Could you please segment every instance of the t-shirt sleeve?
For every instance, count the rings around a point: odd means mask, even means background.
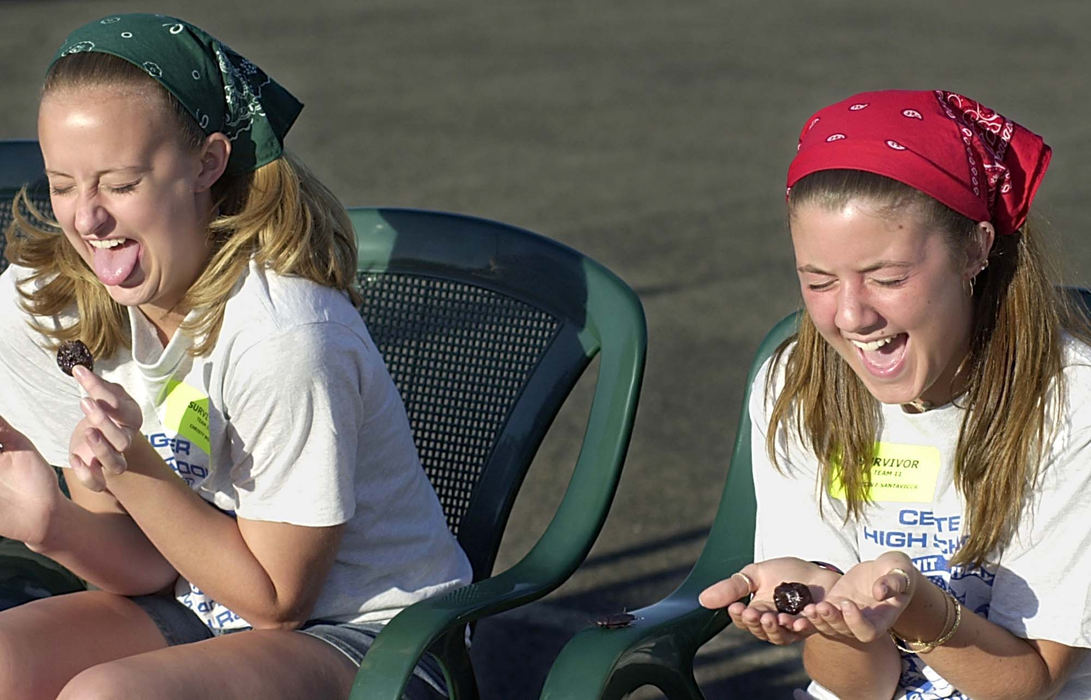
[[[755,547],[755,561],[788,556],[828,562],[846,571],[859,561],[859,555],[851,538],[844,534],[853,530],[842,525],[844,509],[824,495],[820,496],[817,487],[817,460],[795,440],[789,440],[783,428],[777,436],[777,466],[769,457],[766,441],[772,399],[767,400],[766,382],[775,381],[779,390],[779,377],[771,378],[771,361],[767,361],[755,378],[749,403],[752,431],[751,453],[756,502]]]
[[[335,525],[346,521],[355,513],[355,473],[358,441],[365,418],[363,395],[368,389],[370,356],[359,335],[338,323],[316,323],[301,325],[260,340],[234,359],[224,386],[232,456],[232,478],[236,500],[235,512],[239,517],[315,526]]]
[[[15,428],[26,435],[50,464],[67,467],[68,446],[73,429],[83,416],[79,408],[80,390],[75,380],[61,372],[55,361],[55,353],[45,347],[45,340],[28,325],[29,316],[23,308],[16,285],[19,278],[27,273],[27,269],[11,265],[0,276],[0,414]]]
[[[1091,513],[1091,425],[1086,425],[1063,437],[1064,444],[1046,466],[1037,491],[1023,515],[1018,532],[1001,557],[994,582],[988,618],[1021,637],[1031,639],[1045,639],[1072,646],[1091,647],[1091,536],[1088,518]],[[1080,412],[1086,419],[1089,415],[1085,405]]]

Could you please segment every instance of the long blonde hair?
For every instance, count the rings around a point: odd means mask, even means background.
[[[1026,224],[1016,234],[997,237],[989,256],[989,266],[975,279],[973,324],[970,350],[961,367],[968,390],[956,401],[965,407],[955,457],[955,484],[965,501],[964,530],[967,536],[951,563],[979,565],[988,561],[1009,541],[1018,524],[1064,402],[1062,339],[1065,330],[1087,341],[1091,336],[1084,314],[1061,291],[1038,236]],[[778,429],[786,429],[800,436],[822,465],[820,488],[828,488],[836,474],[844,487],[848,518],[861,518],[868,504],[867,482],[881,423],[879,404],[844,360],[826,343],[804,311],[793,348],[784,359],[787,343],[778,350],[774,363],[784,361],[785,379],[783,390],[774,399],[766,447],[775,464]],[[860,171],[819,171],[795,183],[790,193],[789,214],[806,204],[837,212],[852,200],[868,201],[887,214],[914,206],[927,225],[946,232],[951,255],[963,255],[977,223],[918,191],[892,179]]]
[[[180,302],[178,311],[203,310],[180,328],[197,340],[190,353],[205,355],[215,346],[229,295],[251,261],[282,275],[298,276],[344,292],[357,306],[361,299],[356,284],[356,242],[351,222],[337,198],[295,158],[287,154],[251,172],[223,175],[212,189],[218,212],[209,225],[208,236],[212,252],[208,264]],[[25,189],[16,196],[13,225],[7,230],[7,256],[11,262],[33,270],[20,289],[25,309],[35,317],[54,317],[74,308],[77,317],[73,324],[58,328],[40,322],[34,326],[54,344],[79,337],[96,356],[109,356],[128,344],[127,311],[110,297],[88,266],[60,232],[59,226],[35,208]],[[75,53],[56,62],[48,73],[42,95],[61,89],[128,85],[164,101],[175,123],[181,145],[194,151],[204,142],[205,134],[173,96],[139,68],[119,58],[103,53]]]

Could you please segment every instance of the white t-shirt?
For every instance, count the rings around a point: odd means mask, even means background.
[[[963,502],[953,483],[953,462],[963,410],[952,403],[918,414],[909,414],[896,405],[881,405],[882,427],[878,440],[879,450],[872,467],[872,504],[861,521],[844,522],[845,502],[823,490],[819,512],[816,457],[782,427],[777,437],[778,463],[787,473],[775,470],[765,449],[770,405],[765,402],[770,360],[755,379],[750,401],[753,469],[757,508],[755,561],[784,556],[831,562],[844,570],[893,549],[907,553],[917,568],[940,588],[950,591],[965,607],[1023,638],[1050,640],[1076,647],[1091,647],[1091,458],[1091,348],[1070,339],[1065,346],[1067,395],[1064,421],[1048,446],[1037,488],[1030,496],[1015,537],[992,565],[985,567],[951,567],[949,561],[963,539]],[[900,690],[894,697],[915,700],[965,697],[934,672],[919,655],[903,654]],[[1091,699],[1091,656],[1074,672],[1059,699]],[[815,683],[809,692],[821,698],[834,697]],[[779,392],[784,377],[777,371],[774,385]]]
[[[114,358],[95,358],[95,369],[104,379],[121,384],[143,408],[143,433],[175,472],[210,504],[237,517],[310,526],[346,524],[339,551],[312,613],[313,619],[383,623],[407,605],[471,580],[470,564],[448,529],[437,498],[421,468],[401,399],[360,316],[342,293],[299,278],[280,276],[252,264],[229,300],[217,344],[209,355],[195,358],[186,353],[192,339],[178,332],[164,349],[143,313],[130,308],[132,350],[121,349]],[[13,265],[0,276],[0,386],[0,414],[29,436],[51,464],[66,465],[69,436],[80,417],[78,384],[58,369],[52,352],[42,349],[39,336],[27,329],[25,312],[18,306],[14,280],[27,272]],[[180,578],[175,594],[213,629],[234,629],[248,623]]]

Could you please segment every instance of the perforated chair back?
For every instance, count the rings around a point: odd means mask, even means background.
[[[500,435],[509,409],[560,326],[557,320],[530,305],[464,281],[426,277],[417,274],[365,272],[358,277],[366,297],[361,310],[402,393],[421,458],[444,507],[450,529],[457,534],[486,463]]]
[[[584,559],[600,531],[616,489],[632,428],[644,366],[646,332],[642,306],[632,290],[602,265],[551,239],[503,223],[449,213],[404,209],[350,208],[359,248],[358,273],[365,300],[361,310],[405,401],[424,466],[439,495],[450,525],[474,567],[474,584],[410,605],[386,625],[360,666],[351,695],[354,700],[393,700],[400,697],[418,659],[429,651],[444,667],[452,700],[479,697],[465,639],[466,624],[541,598],[564,582]],[[586,429],[572,438],[581,446],[566,491],[543,535],[524,557],[501,573],[490,573],[513,502],[544,435],[581,374],[596,355],[598,363]]]
[[[402,394],[422,461],[443,506],[450,527],[471,559],[477,580],[489,574],[513,500],[545,432],[573,386],[601,345],[587,311],[606,316],[620,310],[616,277],[574,251],[538,234],[494,221],[433,211],[350,208],[359,246],[359,280],[365,299],[361,312]]]

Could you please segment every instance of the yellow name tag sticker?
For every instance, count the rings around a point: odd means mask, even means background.
[[[175,431],[178,435],[187,439],[207,454],[210,450],[209,398],[199,390],[182,382],[172,382],[167,388],[164,399],[163,424],[165,428]]]
[[[875,502],[933,502],[939,474],[941,457],[936,447],[881,442],[876,444],[876,454],[871,465],[868,498]],[[843,500],[845,492],[839,474],[836,468],[829,495]]]

